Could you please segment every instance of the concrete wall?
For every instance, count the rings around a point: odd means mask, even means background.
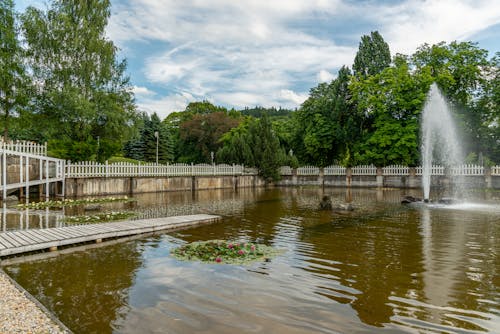
[[[138,193],[148,193],[168,191],[185,191],[209,189],[233,189],[251,187],[260,187],[266,184],[260,177],[251,175],[243,176],[192,176],[186,177],[131,177],[89,178],[68,178],[65,182],[65,196],[72,197],[110,195],[132,195]]]

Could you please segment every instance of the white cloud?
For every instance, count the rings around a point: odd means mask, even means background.
[[[434,44],[442,41],[449,42],[456,40],[463,41],[468,39],[475,34],[493,25],[500,23],[500,1],[480,0],[430,0],[426,1],[414,0],[408,0],[397,6],[382,8],[381,11],[373,12],[377,16],[376,20],[382,25],[381,33],[389,44],[393,53],[397,52],[407,54],[413,53],[417,47],[425,43]]]
[[[156,112],[160,118],[160,119],[164,119],[167,115],[174,111],[180,111],[184,110],[189,103],[197,100],[189,92],[183,92],[179,93],[167,95],[160,98],[142,97],[137,97],[137,101],[138,109],[146,112],[150,114]]]
[[[135,95],[138,96],[151,96],[156,95],[156,92],[155,92],[151,90],[146,87],[138,86],[133,86],[132,90]]]
[[[324,82],[328,82],[332,81],[335,77],[336,76],[326,70],[322,69],[322,71],[321,69],[317,75],[317,78],[318,82],[322,83]]]
[[[279,95],[282,100],[287,104],[290,105],[290,101],[294,105],[299,105],[303,103],[307,98],[309,94],[301,93],[303,94],[298,94],[291,90],[290,90],[285,89],[281,90]]]
[[[400,1],[294,0],[254,0],[250,1],[216,0],[209,1],[197,0],[112,0],[112,13],[107,31],[108,36],[124,51],[123,55],[138,68],[132,75],[132,82],[141,82],[140,87],[134,88],[140,108],[165,115],[170,111],[183,109],[190,101],[206,99],[229,107],[241,107],[257,105],[268,106],[296,107],[305,100],[307,91],[319,82],[327,82],[333,79],[337,70],[343,65],[351,66],[362,35],[377,29],[389,44],[392,52],[411,54],[420,44],[467,39],[490,26],[500,23],[500,1],[482,0],[407,0]],[[20,0],[23,6],[38,2],[35,0]],[[165,94],[152,95],[162,90]]]

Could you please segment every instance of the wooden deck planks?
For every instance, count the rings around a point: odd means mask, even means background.
[[[82,225],[42,229],[35,229],[16,231],[0,232],[0,257],[55,247],[71,245],[110,238],[122,237],[170,229],[183,228],[200,224],[213,222],[220,219],[220,216],[202,214],[197,215],[181,216],[118,222]]]

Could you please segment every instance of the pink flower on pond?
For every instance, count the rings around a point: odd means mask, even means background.
[[[231,243],[229,243],[228,246],[229,249],[233,249],[234,245]]]
[[[252,251],[255,251],[255,245],[252,245],[251,248]]]
[[[238,251],[239,256],[240,255],[246,254],[245,253],[245,251],[241,249]]]
[[[222,262],[222,259],[219,257],[218,256],[215,260],[215,262],[220,263]]]

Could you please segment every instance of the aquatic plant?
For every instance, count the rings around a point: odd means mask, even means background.
[[[126,219],[130,218],[135,216],[136,214],[132,212],[104,212],[99,214],[91,215],[69,216],[64,218],[64,222],[68,224],[77,224],[96,223],[107,222]]]
[[[96,198],[74,199],[52,200],[40,202],[32,202],[25,204],[20,204],[16,205],[16,209],[34,209],[57,208],[86,204],[106,203],[113,202],[123,202],[134,201],[126,196],[123,197],[108,197]]]
[[[209,263],[244,264],[259,261],[265,261],[283,252],[267,245],[259,244],[227,241],[221,240],[208,240],[210,241],[195,242],[184,245],[174,249],[171,253],[174,257],[180,260],[195,261],[199,261]]]

